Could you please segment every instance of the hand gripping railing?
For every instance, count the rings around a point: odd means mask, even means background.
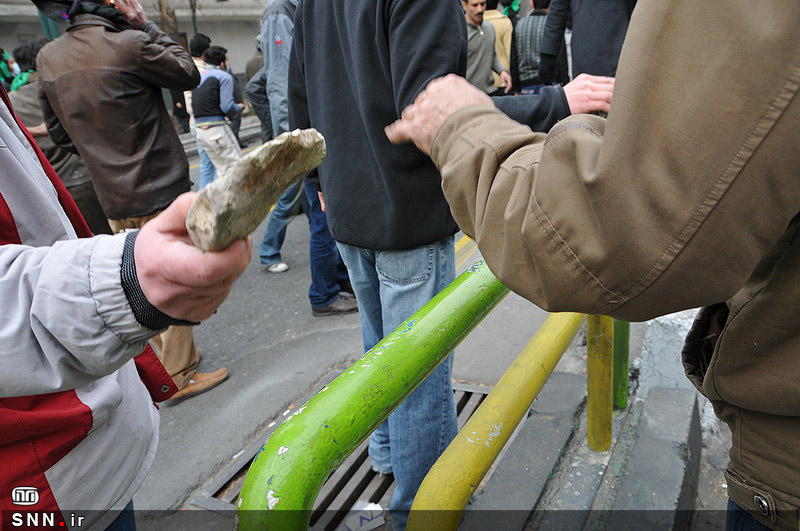
[[[508,292],[483,262],[479,261],[311,399],[282,424],[263,445],[250,467],[237,505],[236,526],[244,530],[266,529],[297,530],[308,528],[314,500],[327,477],[448,355]]]

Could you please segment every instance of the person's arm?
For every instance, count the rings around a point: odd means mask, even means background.
[[[42,110],[44,122],[46,126],[48,134],[55,145],[74,154],[79,154],[73,143],[69,135],[64,128],[51,106],[41,83],[39,85],[38,94],[40,106]]]
[[[142,351],[147,340],[175,320],[197,322],[209,317],[227,295],[233,282],[249,263],[251,243],[239,241],[220,253],[204,253],[192,245],[185,228],[185,218],[195,194],[185,194],[177,199],[167,210],[136,233],[61,241],[46,247],[0,245],[0,290],[3,300],[3,325],[0,329],[0,367],[0,388],[3,396],[19,396],[60,391],[84,385],[112,372]]]
[[[557,67],[559,54],[564,46],[566,27],[570,9],[570,0],[552,0],[547,13],[544,30],[541,38],[539,51],[540,55],[539,68],[539,76],[544,84],[550,84],[556,81]]]
[[[43,122],[41,123],[27,128],[31,135],[35,138],[48,136],[48,131],[45,123]]]
[[[397,0],[391,3],[389,14],[388,36],[391,77],[394,87],[395,103],[398,116],[433,79],[449,73],[465,75],[467,51],[465,19],[457,2],[420,2],[416,0]],[[407,35],[415,35],[414,39],[410,40]]]
[[[609,120],[583,114],[563,120],[546,135],[534,133],[500,113],[478,95],[463,95],[470,85],[455,79],[432,83],[415,107],[406,112],[407,121],[388,132],[397,140],[410,137],[425,150],[425,138],[432,138],[431,156],[442,172],[444,193],[463,232],[475,236],[481,252],[498,278],[512,289],[548,310],[608,314],[629,320],[642,320],[666,313],[726,300],[741,288],[799,212],[800,188],[795,183],[800,151],[786,149],[795,139],[794,124],[799,120],[797,55],[800,39],[793,22],[800,14],[800,5],[787,15],[784,5],[759,4],[755,12],[747,1],[728,3],[723,12],[713,7],[642,0],[637,5],[622,53]],[[752,34],[755,39],[731,45],[731,35]],[[680,27],[682,32],[662,32],[663,27]],[[746,75],[758,69],[759,77]],[[465,98],[468,107],[457,108]]]
[[[117,0],[115,5],[126,17],[133,28],[142,32],[132,36],[135,48],[130,51],[139,62],[139,72],[145,80],[156,86],[183,91],[190,90],[198,85],[200,80],[200,75],[187,51],[163,32],[157,25],[148,19],[138,0]]]
[[[240,104],[235,101],[233,91],[234,85],[232,76],[228,74],[219,77],[220,83],[220,90],[219,94],[220,102],[220,108],[230,119],[234,119],[242,112],[243,104]],[[225,74],[227,72],[221,71]]]
[[[273,131],[276,136],[289,130],[288,105],[288,74],[294,31],[293,21],[285,15],[271,15],[265,19],[262,28],[262,51],[265,55],[265,60],[267,83],[267,96],[269,100],[271,118],[273,125]]]
[[[570,0],[551,0],[547,13],[544,30],[541,38],[539,52],[553,57],[558,56],[560,48],[565,39],[565,32],[569,16],[570,6]]]
[[[494,46],[492,46],[492,52],[493,56],[492,63],[492,70],[499,75],[505,87],[505,92],[507,93],[511,90],[512,86],[512,80],[511,76],[509,72],[502,63],[497,55],[496,50]]]
[[[534,131],[547,132],[559,121],[570,115],[569,103],[561,87],[544,87],[537,95],[520,95],[512,97],[492,97],[493,104],[501,111],[514,120],[528,126]]]
[[[609,112],[615,82],[614,78],[581,74],[574,80],[563,87],[557,86],[543,87],[537,95],[522,95],[511,98],[507,97],[496,97],[492,99],[496,107],[512,119],[526,125],[536,132],[547,132],[560,120],[572,114],[590,113],[596,111]]]

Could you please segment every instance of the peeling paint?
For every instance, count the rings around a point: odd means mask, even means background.
[[[323,387],[320,391],[320,393],[327,391],[329,388],[329,386],[327,386]]]
[[[239,498],[237,506],[238,507],[240,508],[242,506],[243,500],[242,498]]]
[[[347,373],[349,374],[355,374],[356,371],[354,370],[352,370]]]
[[[476,442],[471,438],[468,437],[466,438],[468,442],[472,443]]]
[[[267,493],[266,497],[268,505],[268,509],[270,510],[274,509],[276,505],[280,502],[280,498],[278,498],[274,497],[274,490],[269,490]]]
[[[489,427],[493,430],[489,433],[487,444],[492,441],[496,438],[500,436],[503,428],[503,423],[498,423],[500,424],[493,425]]]
[[[288,448],[283,446],[281,446],[278,451],[278,455],[281,455],[287,452],[288,450]]]
[[[362,366],[363,368],[367,368],[371,366],[370,364],[363,364]]]
[[[267,484],[270,485],[271,485],[274,478],[274,475],[275,474],[271,475],[269,479],[267,480]]]

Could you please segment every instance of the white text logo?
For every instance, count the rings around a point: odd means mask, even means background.
[[[12,502],[14,505],[27,506],[36,505],[39,501],[39,495],[37,487],[17,487],[12,490]]]

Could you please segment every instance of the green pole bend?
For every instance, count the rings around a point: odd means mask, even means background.
[[[285,421],[264,444],[251,465],[238,500],[235,528],[245,530],[268,529],[293,530],[307,529],[316,497],[326,479],[391,412],[407,396],[436,368],[466,335],[507,295],[508,291],[480,260],[312,398]]]

